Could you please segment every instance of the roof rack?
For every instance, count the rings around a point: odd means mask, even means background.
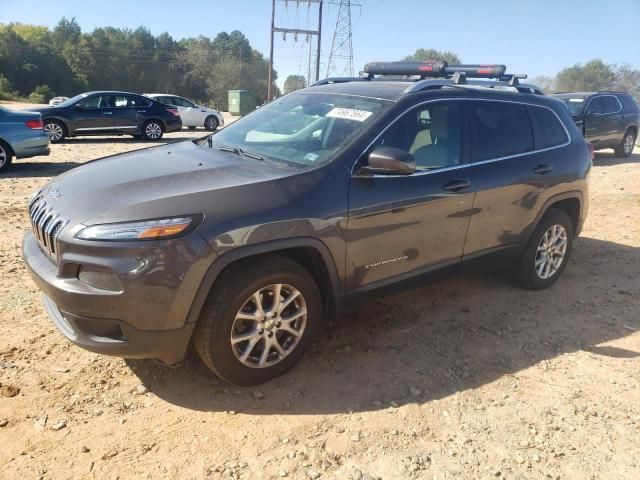
[[[526,74],[512,74],[506,73],[506,66],[501,64],[449,64],[444,61],[416,61],[376,62],[367,63],[359,77],[334,77],[318,81],[310,86],[315,86],[336,83],[340,83],[383,80],[385,76],[400,77],[393,80],[416,82],[406,89],[404,93],[413,93],[426,90],[442,88],[448,86],[467,86],[471,88],[482,88],[480,87],[515,90],[522,93],[544,94],[541,89],[533,85],[520,83],[519,80],[528,78]]]

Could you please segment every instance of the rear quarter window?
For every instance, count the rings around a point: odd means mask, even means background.
[[[621,95],[618,97],[624,107],[624,110],[628,112],[638,113],[639,109],[637,104],[631,95]]]
[[[566,131],[558,118],[552,111],[547,108],[534,106],[527,106],[533,127],[534,141],[534,145],[535,149],[541,149],[554,147],[564,144],[568,140]]]
[[[472,161],[479,161],[499,158],[524,153],[533,150],[533,136],[531,122],[525,105],[515,103],[486,101],[472,102],[471,112],[472,142]]]

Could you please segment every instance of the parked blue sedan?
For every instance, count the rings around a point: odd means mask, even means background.
[[[42,116],[38,113],[19,111],[13,111],[0,106],[0,173],[8,169],[14,157],[18,159],[31,157],[41,155],[49,155],[49,138],[43,127]]]

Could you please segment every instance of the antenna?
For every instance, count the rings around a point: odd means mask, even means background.
[[[350,0],[330,0],[330,4],[339,6],[335,30],[330,54],[328,62],[327,77],[336,76],[354,76],[352,36],[351,7],[356,6],[361,7],[361,2]]]

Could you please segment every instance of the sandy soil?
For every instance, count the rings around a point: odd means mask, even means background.
[[[0,176],[0,396],[0,477],[10,479],[128,478],[229,479],[297,478],[348,479],[542,478],[563,479],[640,479],[640,150],[629,159],[614,158],[611,152],[598,153],[592,173],[591,211],[565,275],[550,291],[525,292],[513,286],[505,275],[472,273],[446,277],[398,293],[380,296],[351,313],[325,335],[294,371],[260,388],[234,388],[215,379],[192,354],[182,366],[170,370],[145,361],[126,361],[85,352],[66,341],[49,322],[35,287],[21,262],[20,243],[28,224],[25,206],[30,193],[58,174],[94,158],[149,145],[125,137],[112,139],[75,139],[52,147],[52,156],[17,162],[12,170]],[[167,136],[166,141],[177,141],[202,134],[185,131]]]

